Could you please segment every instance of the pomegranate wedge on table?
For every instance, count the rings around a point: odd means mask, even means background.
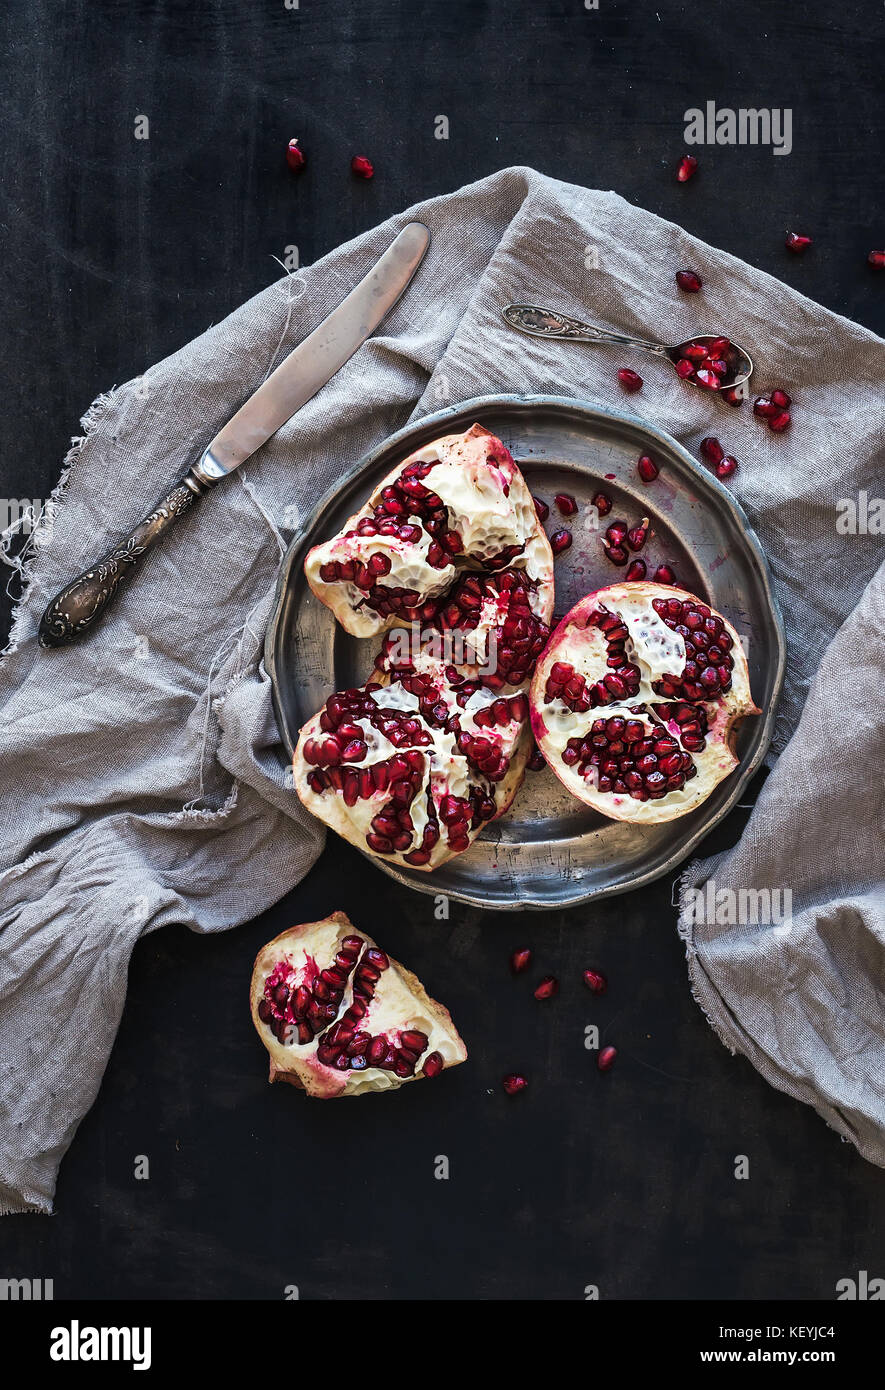
[[[560,623],[538,664],[531,690],[532,726],[538,745],[551,768],[573,795],[612,819],[651,823],[671,820],[694,810],[738,764],[733,748],[736,725],[746,715],[759,713],[751,697],[746,658],[734,627],[721,615],[687,591],[670,585],[625,582],[600,589],[577,604]]]
[[[363,688],[334,693],[301,731],[294,757],[294,785],[304,805],[339,834],[369,853],[427,872],[468,847],[487,823],[510,806],[533,750],[528,725],[528,684],[546,640],[553,608],[553,556],[526,483],[503,443],[476,424],[463,435],[445,437],[418,450],[395,469],[336,538],[310,551],[304,569],[313,591],[352,635],[366,636],[388,631],[371,680]]]
[[[291,928],[263,947],[255,960],[250,991],[251,1012],[255,1027],[270,1056],[270,1081],[283,1080],[318,1098],[332,1098],[400,1088],[407,1081],[436,1077],[442,1070],[464,1061],[468,1054],[447,1010],[428,996],[417,977],[379,948],[365,932],[357,932],[345,914],[337,911],[325,919]]]

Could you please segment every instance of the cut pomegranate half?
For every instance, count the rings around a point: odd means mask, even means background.
[[[507,448],[492,434],[478,423],[462,435],[447,436],[421,447],[387,475],[360,511],[350,518],[338,535],[308,552],[304,572],[312,592],[331,609],[346,631],[357,637],[374,636],[401,622],[428,622],[437,616],[454,584],[465,570],[492,573],[508,566],[522,569],[540,588],[553,585],[553,556],[529,489]]]
[[[380,949],[365,932],[356,932],[344,912],[333,912],[327,919],[292,927],[262,948],[255,961],[249,995],[253,1022],[270,1056],[270,1081],[285,1080],[319,1099],[396,1089],[408,1081],[432,1076],[465,1060],[468,1054],[447,1010],[428,996],[417,977]]]
[[[532,724],[537,743],[554,772],[576,797],[612,819],[651,823],[672,820],[697,808],[738,763],[733,748],[736,725],[746,715],[760,713],[751,699],[747,663],[737,632],[725,618],[689,592],[671,585],[642,582],[615,584],[592,593],[576,605],[558,625],[537,667],[530,695]]]

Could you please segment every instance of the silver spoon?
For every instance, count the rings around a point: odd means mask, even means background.
[[[696,344],[711,344],[724,334],[695,335],[685,342],[672,346],[653,341],[600,329],[555,311],[526,304],[510,304],[502,310],[503,317],[509,325],[531,336],[552,340],[564,340],[582,343],[601,343],[641,349],[667,359],[675,368],[686,348]],[[702,387],[695,380],[680,378],[699,389],[716,390],[738,387],[748,381],[753,371],[753,362],[744,348],[730,340],[732,351],[730,355],[728,373],[719,379],[718,387]]]

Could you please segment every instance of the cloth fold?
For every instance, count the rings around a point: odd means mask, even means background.
[[[836,504],[875,491],[881,477],[883,344],[875,335],[817,306],[771,278],[612,194],[567,185],[517,167],[411,209],[262,292],[193,342],[94,404],[68,459],[69,470],[29,542],[24,589],[0,677],[0,1209],[51,1211],[57,1165],[99,1085],[124,999],[129,955],[136,937],[175,920],[201,932],[226,929],[256,916],[299,881],[323,848],[323,830],[302,809],[287,783],[261,652],[282,545],[334,480],[398,427],[455,401],[497,390],[562,394],[620,406],[613,351],[531,341],[501,324],[500,305],[519,300],[545,303],[617,330],[679,340],[709,323],[753,347],[761,384],[785,384],[797,398],[791,435],[775,437],[745,408],[735,412],[679,385],[665,364],[648,364],[643,392],[630,406],[694,449],[715,420],[742,466],[731,481],[767,551],[790,628],[790,662],[774,748],[787,745],[823,651],[861,596],[878,563],[878,536],[836,534]],[[94,635],[73,648],[44,653],[35,642],[40,613],[55,591],[147,510],[275,364],[329,312],[413,216],[429,224],[434,240],[415,281],[378,333],[244,468],[182,521]],[[672,273],[687,264],[704,277],[703,324],[698,323],[698,297],[679,294]],[[874,766],[858,770],[857,806],[871,805]],[[853,892],[834,875],[829,892],[834,909]],[[880,1080],[873,1124],[884,1128]],[[788,843],[795,827],[790,815],[778,831]],[[66,1054],[63,1037],[77,1036],[76,1057]]]

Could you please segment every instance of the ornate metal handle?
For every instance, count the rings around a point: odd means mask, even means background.
[[[502,315],[508,324],[531,336],[554,340],[564,340],[589,343],[604,343],[627,347],[639,348],[664,357],[668,352],[667,346],[658,342],[603,330],[558,312],[536,306],[511,304],[502,309]]]
[[[168,532],[181,516],[188,512],[199,498],[214,485],[214,481],[204,478],[191,469],[185,476],[125,538],[103,557],[64,588],[48,605],[41,619],[38,635],[39,644],[45,648],[65,646],[73,642],[99,622],[124,581],[137,569],[142,559]]]

